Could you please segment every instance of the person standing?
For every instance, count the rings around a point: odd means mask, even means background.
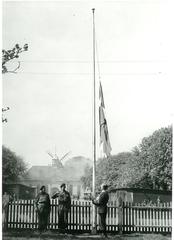
[[[46,187],[44,186],[43,185],[40,189],[40,191],[35,200],[35,208],[37,212],[38,218],[38,229],[40,234],[45,231],[46,231],[49,217],[51,207],[50,202],[50,198],[48,193],[46,193]]]
[[[7,221],[8,215],[7,217],[8,213],[8,208],[9,202],[13,199],[11,199],[9,194],[6,192],[5,191],[2,197],[2,228],[4,231],[7,230]]]
[[[99,227],[103,237],[107,237],[106,228],[106,222],[107,208],[107,204],[109,199],[109,195],[107,191],[108,187],[106,184],[102,184],[101,186],[101,190],[102,190],[98,197],[96,199],[92,199],[92,203],[96,205],[98,207],[99,223]]]
[[[52,196],[53,199],[58,198],[58,225],[60,232],[65,233],[66,230],[68,226],[68,213],[71,207],[71,198],[69,192],[65,190],[66,188],[66,184],[64,183],[59,187],[61,187],[61,191],[56,193]]]

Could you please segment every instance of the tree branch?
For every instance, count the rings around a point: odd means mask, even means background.
[[[21,68],[20,67],[20,62],[18,62],[18,65],[14,70],[10,71],[7,70],[6,73],[15,73],[16,75],[17,71],[16,73],[17,69]]]

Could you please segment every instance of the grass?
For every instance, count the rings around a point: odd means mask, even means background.
[[[54,232],[47,232],[40,236],[36,232],[32,231],[9,231],[11,232],[7,232],[3,233],[3,240],[39,240],[56,240],[60,239],[71,240],[82,240],[84,239],[89,240],[102,239],[100,235],[82,234],[68,234],[66,235]],[[121,240],[171,240],[171,235],[152,234],[148,234],[132,233],[133,234],[129,234],[117,235],[119,234],[112,235],[108,235],[108,239]]]

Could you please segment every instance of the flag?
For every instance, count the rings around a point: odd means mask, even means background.
[[[99,98],[101,107],[105,108],[103,95],[102,86],[100,81],[99,90]]]
[[[103,94],[101,83],[100,82],[99,93],[100,104],[99,109],[99,117],[100,133],[100,145],[103,151],[103,152],[107,157],[110,156],[110,153],[112,149],[111,146],[109,138],[108,127],[107,128],[107,123],[104,112],[104,107],[105,109]]]

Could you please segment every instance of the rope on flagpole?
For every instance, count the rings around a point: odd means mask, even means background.
[[[95,181],[96,177],[96,87],[95,70],[95,22],[94,13],[95,9],[94,8],[92,9],[93,15],[93,85],[93,118],[94,116],[93,121],[93,171],[92,186],[92,190],[93,198],[97,197],[96,196],[96,185]],[[92,205],[92,233],[95,234],[96,234],[96,223],[97,219],[96,212],[96,206],[94,205]]]

